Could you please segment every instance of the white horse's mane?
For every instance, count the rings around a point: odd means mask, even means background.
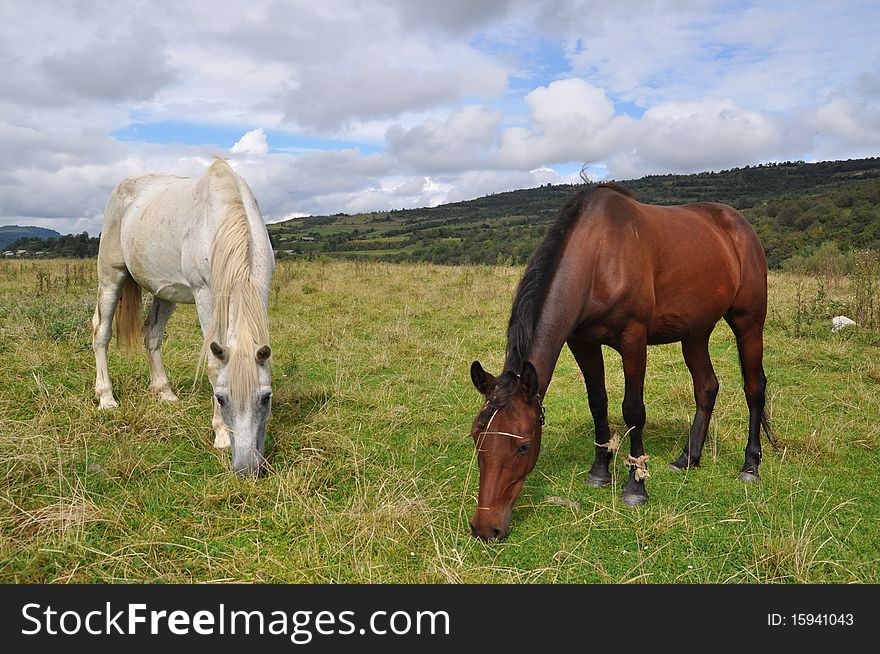
[[[216,341],[227,348],[227,361],[231,401],[242,408],[257,388],[256,352],[259,348],[270,343],[267,310],[260,287],[252,275],[251,264],[251,236],[247,215],[236,175],[225,159],[217,157],[206,173],[212,179],[212,186],[219,194],[225,213],[213,238],[211,262],[211,282],[213,309],[211,324],[206,333],[202,352],[203,362],[207,359],[210,343]]]

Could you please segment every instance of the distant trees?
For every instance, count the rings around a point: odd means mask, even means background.
[[[55,258],[87,258],[97,256],[99,241],[99,237],[90,237],[86,231],[76,235],[63,235],[56,238],[41,239],[29,238],[20,238],[9,245],[6,249],[14,251],[21,250],[26,250],[30,255],[34,255],[38,252],[43,252],[45,256]]]

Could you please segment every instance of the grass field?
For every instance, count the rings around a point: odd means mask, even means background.
[[[769,380],[770,416],[782,450],[765,449],[761,483],[746,486],[736,480],[745,443],[746,417],[734,341],[722,323],[710,344],[721,387],[701,469],[676,475],[664,467],[682,448],[693,409],[691,384],[677,345],[649,350],[645,444],[651,457],[650,504],[631,510],[618,501],[625,470],[618,462],[614,489],[591,489],[582,483],[592,458],[592,425],[579,371],[565,350],[546,399],[547,418],[541,456],[514,510],[510,537],[502,543],[481,543],[470,536],[468,522],[475,506],[478,474],[468,427],[481,401],[467,373],[474,358],[495,374],[502,364],[505,325],[520,268],[407,265],[361,262],[283,262],[276,271],[271,297],[274,402],[266,450],[272,471],[260,480],[239,480],[229,472],[228,454],[211,448],[209,383],[203,378],[193,387],[200,337],[193,307],[181,306],[170,322],[163,352],[178,404],[161,403],[147,394],[148,370],[144,353],[110,352],[110,369],[120,409],[100,413],[93,400],[94,362],[90,342],[94,287],[93,262],[0,262],[0,581],[9,582],[513,582],[718,583],[765,582],[880,582],[880,335],[861,328],[830,335],[830,320],[805,305],[848,293],[846,282],[822,289],[811,279],[772,275],[765,366]],[[622,373],[616,353],[607,352],[612,427],[621,432]]]

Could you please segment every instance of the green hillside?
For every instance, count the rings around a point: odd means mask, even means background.
[[[279,257],[296,256],[366,257],[390,261],[423,261],[437,263],[524,263],[563,204],[581,187],[577,185],[547,185],[538,188],[499,193],[472,200],[419,209],[299,218],[269,226],[269,232]],[[791,162],[688,175],[657,175],[622,182],[642,202],[664,204],[716,201],[736,206],[753,222],[764,244],[771,267],[777,267],[795,254],[807,254],[824,241],[834,241],[844,250],[880,247],[880,158],[816,163]]]
[[[52,237],[56,237],[60,236],[59,232],[49,229],[31,226],[5,225],[7,226],[0,226],[0,250],[6,250],[9,245],[19,239],[25,238],[37,240],[44,240]]]

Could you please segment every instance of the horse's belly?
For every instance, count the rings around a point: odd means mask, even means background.
[[[177,303],[186,303],[193,304],[195,300],[192,288],[188,284],[174,283],[165,284],[156,289],[154,295],[164,300]]]
[[[729,300],[718,298],[712,303],[700,303],[696,301],[690,306],[671,307],[655,313],[647,326],[647,342],[652,345],[676,342],[711,331],[723,315],[729,306]]]
[[[126,262],[129,272],[135,281],[143,288],[159,298],[173,302],[194,303],[193,289],[184,276],[179,263],[179,257],[175,262],[175,257],[152,250],[146,251],[129,251]]]
[[[696,324],[672,317],[668,319],[652,323],[648,330],[647,339],[648,345],[655,345],[672,343],[684,340],[690,336],[704,333],[712,329],[718,320],[706,321]]]

